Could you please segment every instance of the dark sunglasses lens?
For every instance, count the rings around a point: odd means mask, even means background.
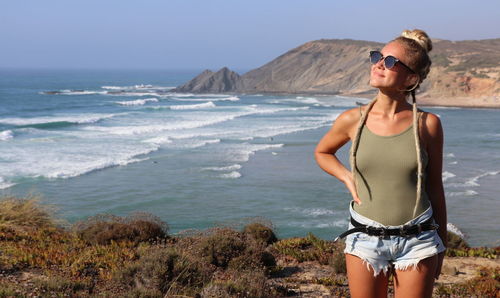
[[[395,57],[391,56],[388,56],[386,57],[384,62],[385,62],[384,66],[388,69],[391,69],[396,63],[397,62]]]
[[[382,54],[380,52],[376,51],[371,51],[370,54],[370,61],[372,64],[376,64],[377,62],[381,60],[382,56]]]

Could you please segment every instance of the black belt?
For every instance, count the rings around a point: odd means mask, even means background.
[[[355,227],[344,232],[334,239],[334,243],[338,240],[343,238],[352,233],[358,232],[362,232],[367,234],[371,236],[377,236],[381,237],[390,236],[399,236],[408,237],[415,236],[421,233],[422,231],[435,230],[439,228],[439,225],[435,224],[432,217],[426,221],[422,223],[413,225],[409,225],[403,226],[399,228],[387,228],[368,226],[360,223],[355,220],[351,217],[351,224]]]

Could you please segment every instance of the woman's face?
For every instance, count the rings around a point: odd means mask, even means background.
[[[376,88],[389,90],[400,91],[407,89],[416,83],[415,78],[415,74],[399,63],[397,63],[390,69],[385,68],[383,59],[379,61],[379,62],[371,66],[370,83],[371,86]],[[391,55],[400,60],[406,65],[410,65],[403,46],[395,41],[389,43],[380,51],[384,57]]]

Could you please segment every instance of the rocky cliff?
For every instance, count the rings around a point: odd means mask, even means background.
[[[323,39],[306,43],[285,53],[266,64],[240,76],[226,68],[213,72],[207,70],[185,84],[174,89],[175,92],[196,92],[279,93],[321,94],[335,94],[365,96],[373,96],[376,90],[369,86],[369,71],[368,52],[372,49],[381,49],[382,43],[344,39],[345,40],[329,40]],[[442,40],[434,40],[434,48],[430,55],[433,62],[430,74],[419,90],[420,97],[424,102],[432,104],[439,99],[461,98],[465,102],[484,100],[496,102],[500,107],[500,39],[454,41]]]

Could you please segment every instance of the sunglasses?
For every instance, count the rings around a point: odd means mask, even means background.
[[[393,56],[388,56],[384,57],[380,51],[370,51],[370,61],[372,64],[376,64],[381,60],[385,61],[384,62],[384,67],[388,69],[389,69],[393,68],[398,62],[400,64],[409,70],[413,73],[416,73],[411,68]]]

